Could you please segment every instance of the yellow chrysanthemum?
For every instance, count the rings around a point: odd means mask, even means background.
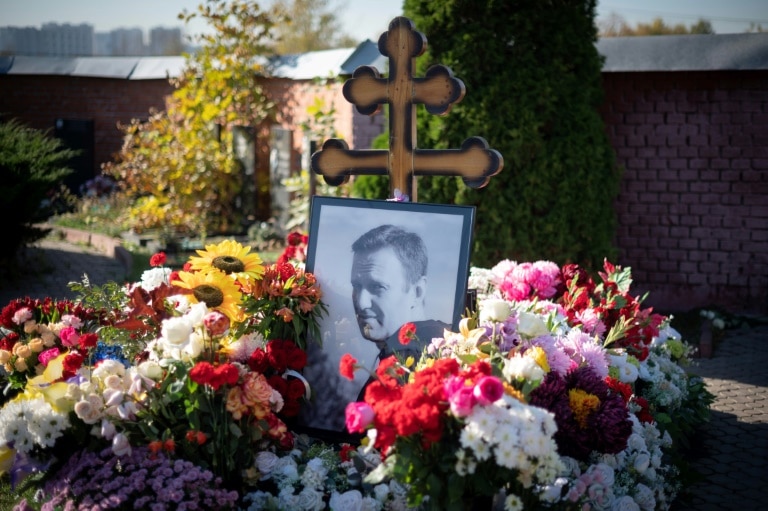
[[[199,257],[193,256],[189,259],[191,269],[205,273],[215,270],[219,270],[245,285],[250,280],[259,280],[265,272],[260,256],[255,253],[250,253],[251,247],[244,246],[233,240],[225,240],[217,244],[206,245],[205,250],[196,250]]]
[[[549,365],[546,353],[542,347],[538,346],[534,346],[525,352],[525,356],[530,356],[542,369],[546,373],[550,372],[550,365]]]
[[[193,303],[205,302],[209,309],[217,310],[227,316],[234,322],[242,322],[246,317],[240,306],[242,299],[242,295],[236,283],[226,275],[220,272],[178,272],[179,280],[175,280],[173,284],[181,288],[191,290],[190,299]]]
[[[574,414],[574,418],[581,428],[584,429],[587,427],[587,421],[589,417],[594,411],[598,409],[600,405],[600,401],[598,397],[583,390],[579,389],[571,389],[569,392],[569,401],[570,407]]]

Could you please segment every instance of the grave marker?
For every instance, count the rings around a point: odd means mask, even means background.
[[[329,185],[338,186],[347,181],[350,175],[390,175],[390,197],[394,198],[398,192],[406,194],[412,201],[416,201],[415,176],[435,175],[458,176],[470,187],[481,188],[503,168],[503,158],[499,152],[490,148],[482,137],[472,137],[464,141],[460,149],[429,150],[416,148],[416,106],[423,103],[430,114],[446,115],[454,104],[462,100],[465,93],[464,82],[454,77],[450,69],[441,65],[432,66],[423,78],[413,78],[413,60],[426,50],[427,41],[424,35],[416,30],[411,20],[404,17],[397,17],[390,23],[388,31],[381,35],[378,44],[380,53],[389,58],[389,76],[383,79],[374,67],[360,66],[343,86],[343,96],[363,114],[371,115],[380,110],[382,103],[390,104],[389,127],[390,139],[389,150],[350,150],[342,139],[330,139],[311,157],[311,169],[322,176]]]

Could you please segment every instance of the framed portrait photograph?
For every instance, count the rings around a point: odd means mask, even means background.
[[[329,313],[321,321],[321,339],[310,339],[308,343],[308,364],[303,373],[313,390],[312,401],[304,406],[298,423],[316,434],[320,431],[345,435],[345,408],[349,402],[362,400],[365,386],[381,359],[393,354],[418,357],[434,337],[443,337],[445,329],[457,331],[465,305],[475,208],[471,206],[459,206],[316,196],[312,198],[306,269],[316,275]],[[352,355],[364,369],[358,369],[352,381],[339,375],[339,362],[344,354]],[[398,340],[399,328],[406,323],[414,323],[416,339],[404,347]]]

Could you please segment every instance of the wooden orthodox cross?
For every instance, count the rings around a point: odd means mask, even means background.
[[[440,115],[448,114],[453,104],[464,98],[465,87],[462,81],[454,77],[450,69],[441,65],[431,67],[424,78],[413,78],[413,60],[425,51],[427,43],[425,36],[416,30],[411,20],[404,17],[396,17],[390,24],[387,32],[381,35],[378,44],[380,54],[389,57],[389,76],[383,79],[375,68],[366,65],[357,68],[350,79],[344,83],[343,96],[363,114],[371,115],[379,111],[383,103],[389,103],[389,150],[350,150],[342,139],[330,139],[311,157],[311,169],[322,176],[329,185],[338,186],[347,181],[350,175],[390,175],[390,197],[394,198],[397,192],[407,195],[411,201],[416,201],[415,176],[432,175],[460,176],[469,187],[478,188],[485,186],[491,177],[501,171],[504,160],[499,152],[490,148],[482,137],[472,137],[464,141],[460,149],[429,150],[416,148],[416,104],[424,104],[429,113]]]

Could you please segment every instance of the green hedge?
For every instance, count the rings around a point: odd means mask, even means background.
[[[479,0],[404,0],[404,13],[427,38],[429,51],[416,61],[419,77],[432,64],[445,64],[466,84],[467,96],[444,117],[431,116],[420,106],[418,110],[418,148],[457,148],[469,136],[482,136],[504,156],[504,168],[483,190],[470,190],[455,178],[418,178],[418,198],[420,202],[471,204],[478,206],[472,264],[487,266],[507,257],[519,261],[545,259],[559,263],[574,262],[597,269],[604,258],[616,256],[612,244],[615,228],[614,202],[621,177],[598,110],[602,100],[601,72],[602,60],[595,48],[597,32],[594,22],[596,2],[592,0]],[[367,177],[355,186],[356,193],[373,198],[366,190],[381,190]]]
[[[0,259],[7,262],[13,260],[19,248],[40,238],[45,235],[45,231],[35,227],[35,223],[47,219],[52,210],[45,204],[63,183],[63,179],[72,172],[67,166],[68,162],[77,153],[68,149],[64,149],[60,141],[41,131],[30,128],[12,120],[7,122],[0,122],[0,174],[3,180],[0,204],[0,216],[4,221],[3,238],[3,252]]]

